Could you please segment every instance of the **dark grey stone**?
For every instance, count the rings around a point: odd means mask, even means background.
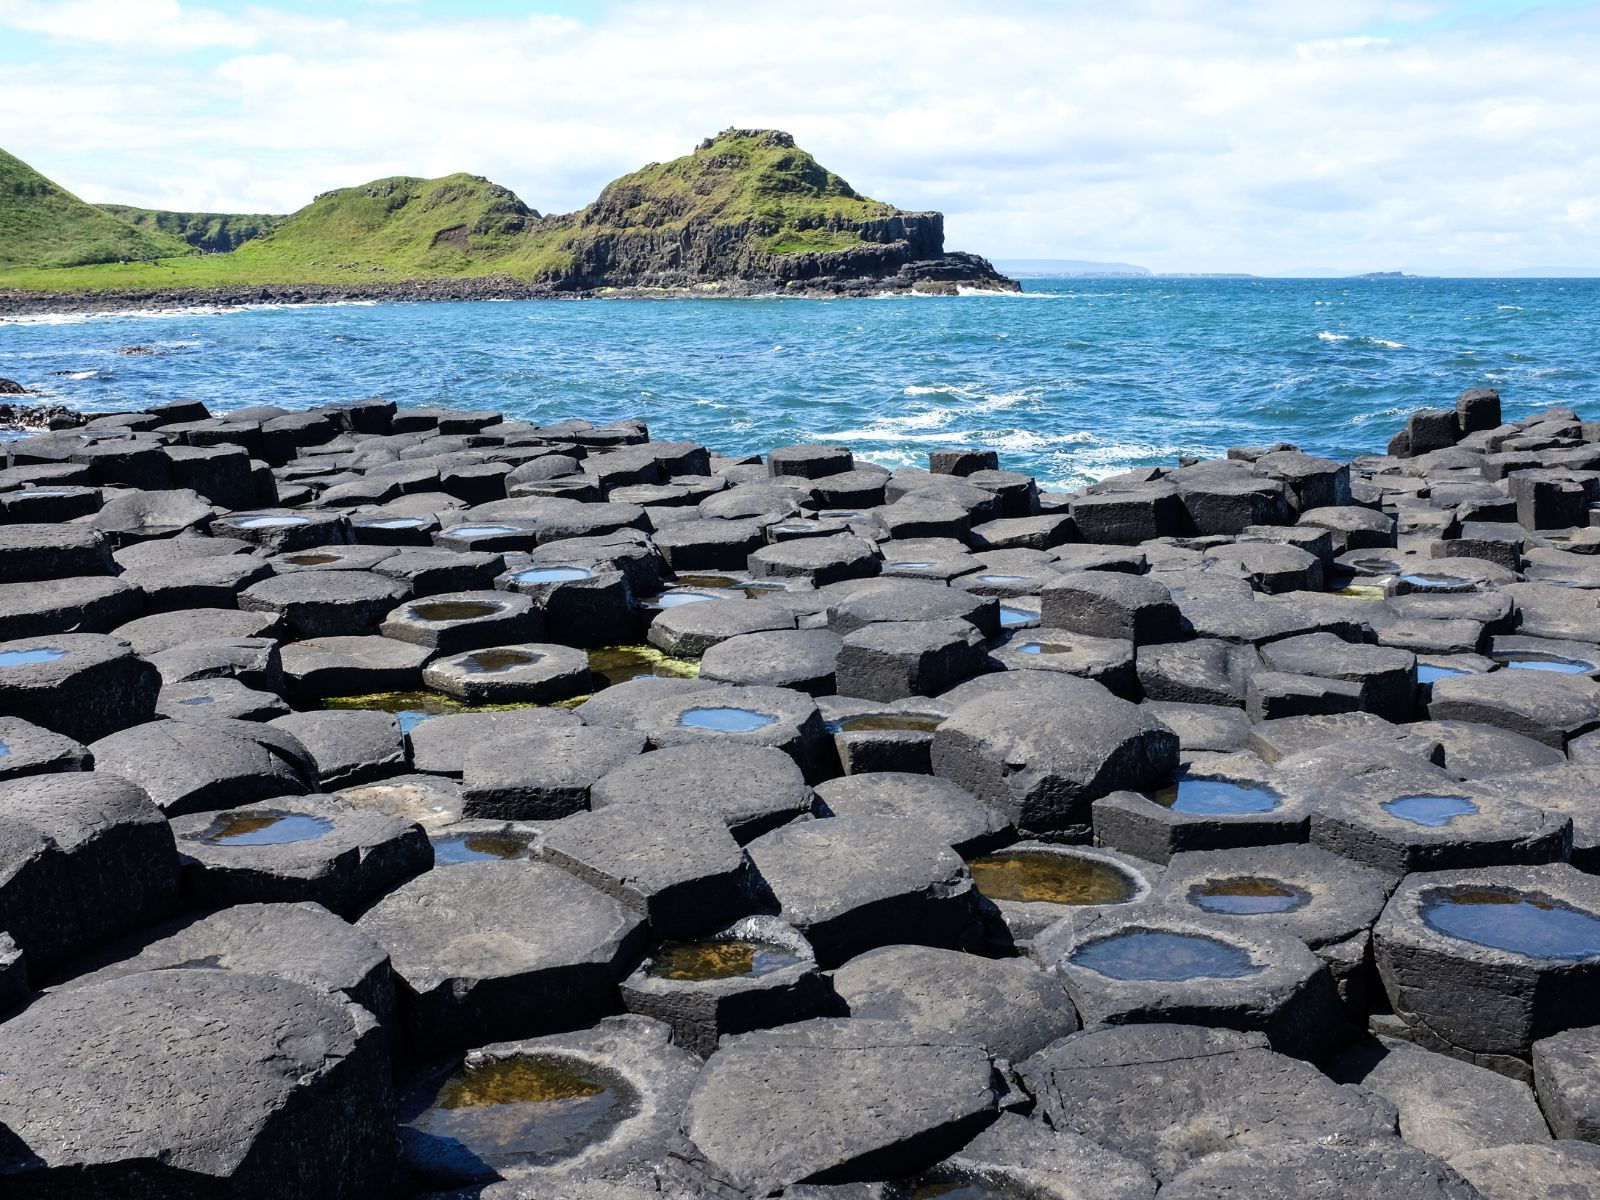
[[[646,750],[645,736],[634,731],[562,723],[558,725],[538,725],[514,732],[507,731],[485,738],[464,757],[463,816],[474,819],[554,820],[589,808],[589,788],[609,771]]]
[[[407,765],[405,741],[397,719],[392,714],[375,710],[353,709],[295,713],[272,720],[273,727],[287,732],[303,746],[315,764],[319,782],[326,788],[343,787],[403,772]]]
[[[644,756],[627,759],[596,780],[589,790],[592,808],[662,803],[679,810],[695,809],[716,815],[741,844],[812,811],[815,797],[794,760],[779,749],[737,744],[726,740],[663,748]]]
[[[314,767],[305,751],[290,735],[260,723],[225,720],[159,720],[127,729],[91,744],[98,772],[121,776],[138,785],[171,817],[224,808],[311,790],[315,785]]]
[[[82,743],[16,717],[0,717],[0,782],[31,775],[65,771],[74,772],[90,770],[93,763],[92,757]]]
[[[951,781],[933,776],[887,771],[856,774],[821,784],[817,790],[818,798],[830,816],[889,816],[915,823],[917,833],[931,835],[967,858],[993,850],[1015,839],[1010,819],[999,808],[978,799]]]
[[[1218,1200],[1247,1195],[1254,1200],[1301,1200],[1319,1190],[1351,1200],[1390,1200],[1401,1195],[1411,1200],[1485,1200],[1451,1165],[1395,1139],[1364,1146],[1292,1142],[1276,1143],[1219,1154],[1186,1171],[1162,1189],[1164,1200]]]

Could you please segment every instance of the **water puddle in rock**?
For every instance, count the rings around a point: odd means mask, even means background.
[[[901,560],[888,562],[888,566],[895,569],[912,570],[922,570],[930,568],[934,565],[932,560],[918,560],[912,561]]]
[[[1392,560],[1381,558],[1369,557],[1350,561],[1350,565],[1364,572],[1375,574],[1387,574],[1396,572],[1400,569],[1398,564]]]
[[[303,566],[315,566],[340,561],[340,556],[332,554],[324,554],[312,553],[286,556],[284,561],[294,565]]]
[[[933,732],[944,719],[936,715],[900,713],[867,713],[828,723],[830,732],[842,733],[874,731],[897,732]]]
[[[1464,887],[1438,890],[1426,895],[1419,910],[1424,923],[1441,933],[1476,944],[1537,958],[1577,959],[1600,955],[1600,917],[1558,900],[1538,895],[1491,887]]]
[[[403,1100],[401,1134],[405,1157],[415,1170],[431,1179],[470,1182],[495,1179],[503,1167],[556,1163],[608,1138],[619,1125],[637,1112],[641,1101],[635,1088],[617,1072],[571,1054],[520,1055],[437,1070]]]
[[[460,663],[469,674],[489,674],[500,673],[540,661],[544,656],[538,653],[511,648],[492,648],[469,653]]]
[[[669,589],[646,601],[646,606],[661,609],[668,609],[690,604],[729,598],[702,591]]]
[[[1448,826],[1456,817],[1474,814],[1479,811],[1478,805],[1466,797],[1457,795],[1414,794],[1398,797],[1382,802],[1380,806],[1384,811],[1397,818],[1421,826],[1436,828]]]
[[[424,721],[435,716],[463,713],[502,712],[540,707],[529,703],[512,703],[473,705],[430,691],[384,693],[326,698],[322,703],[323,709],[340,710],[364,709],[386,712],[396,716],[402,733],[408,734]]]
[[[1001,575],[989,574],[977,576],[977,581],[989,584],[1006,584],[1023,582],[1027,577],[1020,575]]]
[[[285,515],[261,515],[263,516],[248,517],[231,522],[238,528],[249,529],[278,528],[309,524],[309,518],[301,516]]]
[[[39,664],[56,661],[66,656],[69,652],[60,648],[47,646],[32,649],[0,651],[0,668]]]
[[[678,723],[679,727],[736,733],[751,732],[777,723],[778,717],[753,710],[727,706],[692,707],[681,714]]]
[[[9,744],[3,741],[0,741],[0,757],[8,756],[11,753]]]
[[[835,520],[848,521],[862,518],[864,514],[859,511],[843,510],[831,510],[817,513],[818,520]]]
[[[1004,605],[998,607],[1001,628],[1015,628],[1026,624],[1035,619],[1036,614],[1026,610]]]
[[[1596,670],[1596,664],[1545,653],[1531,652],[1513,652],[1494,655],[1495,660],[1508,669],[1523,669],[1568,674],[1584,674]]]
[[[289,844],[314,840],[333,830],[333,823],[324,818],[306,814],[272,813],[235,813],[220,815],[201,836],[203,840],[214,845],[235,847]]]
[[[652,958],[646,973],[651,977],[682,981],[709,981],[748,977],[761,977],[802,961],[799,955],[790,948],[770,943],[734,938],[725,938],[697,942],[664,944]]]
[[[610,686],[641,678],[692,678],[698,676],[698,663],[671,658],[655,648],[647,645],[617,646],[589,650],[588,655],[591,671],[603,677]]]
[[[1195,934],[1133,929],[1086,944],[1071,954],[1069,962],[1118,980],[1175,982],[1203,978],[1239,978],[1255,974],[1264,969],[1256,965],[1245,950],[1216,938]]]
[[[389,530],[394,530],[419,528],[427,523],[423,518],[405,517],[407,518],[389,518],[373,520],[359,520],[355,522],[359,527]]]
[[[1295,910],[1310,902],[1311,896],[1303,889],[1280,881],[1261,877],[1236,877],[1191,885],[1187,897],[1190,904],[1205,911],[1231,915],[1271,914]]]
[[[532,568],[519,572],[512,576],[514,582],[525,584],[546,584],[576,581],[593,577],[593,572],[586,568],[571,566],[549,566]]]
[[[1073,905],[1119,904],[1131,901],[1138,890],[1135,880],[1126,872],[1101,859],[1064,852],[1019,850],[981,856],[968,864],[977,890],[992,901]]]
[[[1417,667],[1417,679],[1419,684],[1431,684],[1450,677],[1462,675],[1468,673],[1462,668],[1455,667],[1420,664]]]
[[[468,539],[486,537],[505,536],[525,532],[516,527],[505,525],[468,525],[452,527],[443,531],[443,536]]]
[[[1470,582],[1459,577],[1422,573],[1409,573],[1400,575],[1400,581],[1415,589],[1426,590],[1448,588],[1461,588]]]
[[[214,703],[214,698],[210,696],[197,696],[179,700],[178,703],[183,706],[202,706]]]
[[[509,833],[440,834],[432,839],[436,867],[479,861],[523,859],[531,857],[531,838]]]
[[[1151,792],[1151,800],[1174,811],[1197,815],[1243,815],[1269,812],[1281,806],[1282,796],[1265,785],[1221,778],[1183,776],[1175,783]]]
[[[1018,653],[1034,656],[1049,656],[1074,653],[1075,648],[1072,644],[1061,642],[1040,642],[1028,641],[1020,644],[1017,648]]]
[[[481,601],[424,601],[412,605],[408,611],[413,619],[434,622],[449,622],[471,620],[498,614],[502,611],[502,605]]]

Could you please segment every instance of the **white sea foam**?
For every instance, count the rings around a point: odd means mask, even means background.
[[[1372,344],[1392,349],[1401,349],[1406,348],[1404,344],[1396,341],[1374,338],[1363,339]]]
[[[1523,311],[1523,306],[1511,305],[1500,305],[1496,307],[1501,311]]]
[[[1350,335],[1341,334],[1329,331],[1322,331],[1317,334],[1317,339],[1328,342],[1342,342],[1350,340]]]
[[[267,302],[237,305],[193,305],[168,308],[127,308],[64,313],[23,314],[0,317],[0,325],[72,325],[107,319],[124,318],[151,319],[169,319],[198,316],[213,316],[244,312],[276,311],[291,308],[376,306],[379,300],[340,300],[292,304]]]

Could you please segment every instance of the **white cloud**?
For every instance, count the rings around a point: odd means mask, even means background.
[[[943,208],[952,245],[1003,257],[1108,257],[1173,270],[1380,269],[1432,271],[1589,264],[1600,189],[1600,20],[1592,10],[1448,21],[1445,4],[1368,2],[1310,6],[1283,0],[1135,0],[1123,5],[994,0],[979,10],[958,0],[816,0],[804,10],[723,2],[617,4],[588,24],[557,16],[442,18],[405,5],[357,8],[343,21],[252,8],[236,18],[159,0],[76,0],[59,4],[0,2],[0,24],[72,41],[70,60],[11,61],[0,106],[7,147],[84,195],[194,208],[292,210],[318,191],[383,174],[471,170],[505,183],[546,212],[576,208],[618,173],[684,152],[701,137],[730,124],[780,126],[864,191],[909,207]]]

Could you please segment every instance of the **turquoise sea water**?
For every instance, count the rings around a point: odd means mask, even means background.
[[[310,306],[0,320],[0,373],[86,409],[136,408],[179,397],[200,398],[215,411],[262,402],[290,406],[382,395],[399,403],[498,409],[529,420],[645,418],[655,437],[695,439],[729,454],[818,439],[849,443],[861,457],[891,465],[922,464],[927,449],[975,441],[1000,449],[1003,465],[1071,486],[1137,465],[1169,463],[1180,453],[1218,454],[1231,444],[1283,440],[1339,457],[1380,450],[1408,411],[1425,404],[1448,404],[1466,386],[1498,386],[1511,417],[1558,403],[1584,409],[1600,391],[1600,280],[1290,281],[1244,280],[1026,280],[1024,294],[947,298],[540,301]],[[151,347],[152,355],[118,355],[129,344]]]

